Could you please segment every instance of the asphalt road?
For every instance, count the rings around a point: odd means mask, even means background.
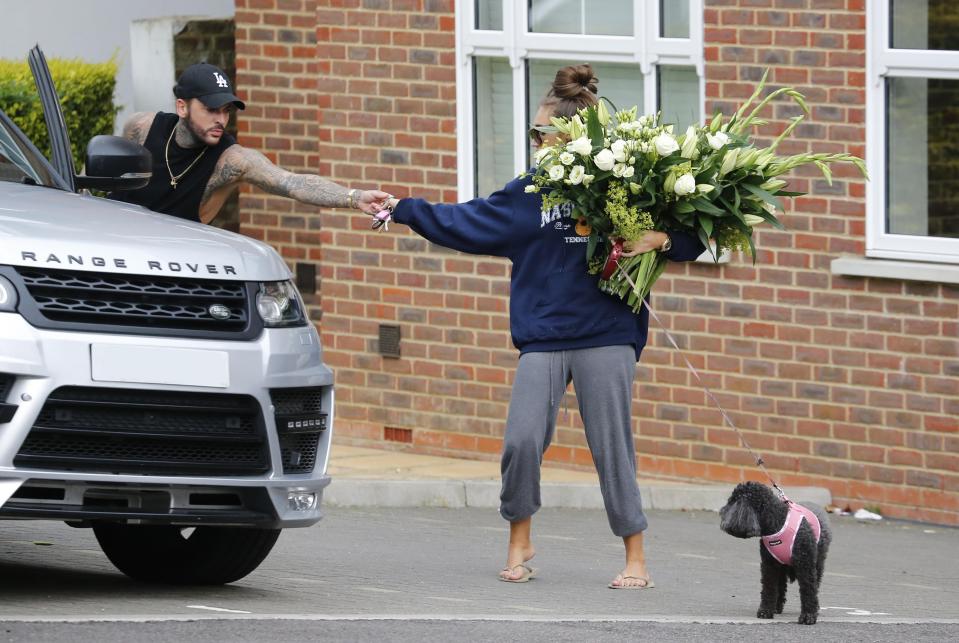
[[[600,511],[543,509],[533,526],[540,576],[526,585],[505,584],[495,578],[505,553],[506,527],[494,510],[470,509],[333,509],[318,527],[285,531],[270,557],[250,576],[229,586],[209,588],[158,587],[137,583],[117,573],[99,550],[91,532],[56,523],[0,522],[0,641],[307,640],[507,640],[594,640],[599,638],[760,641],[783,635],[787,640],[959,640],[959,530],[900,522],[860,523],[851,518],[834,518],[835,538],[823,581],[820,624],[810,627],[795,625],[799,603],[796,585],[790,586],[784,614],[772,622],[755,619],[759,590],[758,542],[737,540],[720,532],[715,512],[651,512],[647,542],[648,560],[657,588],[643,591],[612,591],[605,586],[622,565],[622,543],[609,533],[604,514]]]

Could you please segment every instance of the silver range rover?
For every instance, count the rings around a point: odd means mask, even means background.
[[[243,236],[78,192],[86,188],[109,190],[140,187],[150,177],[150,154],[138,145],[117,137],[95,137],[87,148],[86,175],[76,177],[58,101],[41,52],[36,48],[30,56],[53,145],[50,163],[0,110],[0,519],[56,520],[91,529],[105,554],[123,573],[141,580],[170,583],[211,584],[232,582],[250,573],[268,555],[282,528],[311,526],[320,520],[333,419],[333,375],[323,362],[321,345],[284,262],[269,246]]]

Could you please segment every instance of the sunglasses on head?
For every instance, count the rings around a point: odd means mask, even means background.
[[[528,131],[529,137],[533,143],[539,146],[543,144],[544,134],[538,129],[541,127],[549,127],[545,125],[541,125],[533,124]]]

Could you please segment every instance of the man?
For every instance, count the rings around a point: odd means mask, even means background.
[[[241,146],[225,130],[232,108],[245,109],[245,104],[235,94],[228,78],[219,68],[207,63],[198,63],[189,67],[181,74],[173,91],[176,98],[176,114],[141,112],[133,115],[124,127],[123,136],[145,146],[153,156],[153,174],[148,186],[137,190],[112,193],[111,198],[144,206],[150,209],[193,221],[208,223],[213,220],[228,197],[241,182],[249,183],[270,193],[289,197],[304,203],[327,207],[350,207],[373,215],[390,195],[381,191],[348,189],[315,175],[293,173],[278,167],[258,151]]]

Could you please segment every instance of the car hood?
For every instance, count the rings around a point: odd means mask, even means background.
[[[203,224],[191,222],[121,202],[66,192],[58,189],[4,182],[0,182],[0,264],[89,271],[253,281],[285,280],[291,277],[289,268],[270,246],[244,236]]]

